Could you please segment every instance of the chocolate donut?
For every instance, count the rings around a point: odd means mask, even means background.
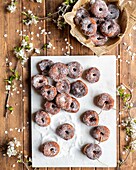
[[[118,19],[119,17],[120,12],[117,6],[113,4],[109,4],[108,7],[108,14],[106,18],[109,19]]]
[[[93,13],[96,17],[101,18],[105,18],[108,14],[108,8],[106,4],[103,0],[96,0],[95,3],[92,4],[90,10],[91,8],[92,15]]]
[[[87,36],[91,36],[95,34],[97,30],[97,26],[96,22],[93,18],[87,17],[88,18],[84,18],[81,23],[81,30],[83,34]]]
[[[43,97],[43,98],[48,100],[49,101],[53,100],[57,94],[57,91],[55,87],[50,85],[47,85],[41,88],[41,94]]]
[[[89,38],[94,44],[94,45],[98,46],[102,46],[108,41],[108,37],[103,35],[98,32],[94,35],[89,37]]]
[[[75,130],[73,126],[67,123],[66,123],[62,125],[61,125],[58,127],[57,127],[56,131],[57,135],[58,135],[65,140],[69,140],[69,139],[73,138]]]
[[[46,60],[43,60],[38,63],[38,67],[40,71],[41,71],[43,75],[48,75],[48,73],[50,69],[53,64],[53,61],[48,59],[44,59]]]
[[[63,93],[64,92],[69,93],[70,91],[70,81],[68,79],[64,79],[66,80],[58,81],[56,84],[56,88],[59,93]]]
[[[96,67],[92,67],[88,69],[85,71],[85,78],[88,82],[93,83],[95,83],[99,81],[100,76],[100,72]]]
[[[48,126],[49,125],[51,120],[50,119],[50,118],[49,114],[44,111],[40,110],[42,111],[37,111],[35,117],[35,122],[40,126],[45,127],[43,126]]]
[[[99,158],[102,154],[102,150],[100,146],[97,144],[89,143],[88,145],[87,143],[83,149],[83,153],[90,159],[94,160],[99,159]]]
[[[53,115],[54,115],[60,112],[60,109],[55,103],[47,101],[44,105],[45,111]]]
[[[49,73],[50,78],[51,78],[55,81],[57,82],[62,80],[66,79],[66,77],[68,73],[68,69],[66,65],[62,63],[58,62],[59,63],[56,63],[50,68]]]
[[[82,120],[84,124],[85,123],[87,126],[97,126],[99,122],[99,117],[96,111],[91,110],[87,110],[89,111],[84,112],[82,116]]]
[[[91,136],[95,139],[100,142],[104,142],[104,141],[108,140],[108,139],[110,135],[110,129],[109,131],[108,127],[104,126],[96,126],[98,127],[94,127],[91,131]]]
[[[74,20],[76,25],[79,25],[81,23],[82,19],[87,18],[85,17],[89,17],[89,12],[84,8],[82,7],[78,9],[75,16]]]
[[[83,68],[79,62],[76,61],[68,63],[68,66],[67,64],[69,72],[68,75],[69,77],[75,79],[81,77],[83,72]]]
[[[79,111],[80,107],[80,103],[77,101],[78,100],[72,97],[72,100],[70,105],[68,109],[65,110],[68,112],[75,113]]]
[[[48,84],[48,80],[46,76],[42,75],[38,75],[38,74],[32,77],[32,84],[35,89],[39,89],[44,86]]]
[[[70,107],[72,100],[71,96],[69,94],[65,93],[61,93],[62,94],[58,94],[56,97],[56,102],[57,106],[61,108],[62,109],[66,110]]]
[[[88,93],[88,88],[85,83],[84,83],[80,80],[78,80],[74,82],[71,84],[71,92],[70,90],[71,94],[73,94],[75,97],[80,98],[84,96]]]
[[[59,153],[60,149],[59,144],[53,141],[48,141],[50,142],[46,142],[42,145],[41,150],[42,148],[42,152],[45,156],[49,157],[53,157],[57,155]]]
[[[121,31],[120,28],[119,23],[118,25],[115,21],[111,20],[107,20],[103,22],[100,26],[100,30],[102,34],[108,37],[113,38],[117,36],[120,32]]]
[[[113,108],[114,104],[114,100],[110,94],[107,93],[103,93],[99,95],[94,98],[94,101],[95,105],[99,107],[104,110],[109,110]]]

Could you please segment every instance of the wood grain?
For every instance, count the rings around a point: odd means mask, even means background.
[[[16,59],[13,54],[13,48],[18,45],[22,37],[19,37],[16,30],[26,30],[23,34],[29,35],[31,39],[33,36],[33,43],[36,48],[41,48],[43,44],[44,44],[50,41],[56,49],[48,49],[41,52],[41,55],[64,55],[67,51],[71,55],[93,55],[93,52],[87,48],[82,46],[76,39],[69,34],[70,29],[68,25],[65,30],[58,30],[56,26],[52,22],[46,21],[39,22],[37,26],[33,26],[27,27],[22,24],[21,21],[23,17],[21,13],[24,8],[32,10],[36,14],[40,16],[44,16],[50,12],[55,11],[58,6],[63,0],[46,0],[41,4],[30,2],[26,0],[20,0],[17,6],[17,11],[12,14],[6,13],[5,8],[9,1],[1,0],[0,5],[0,16],[1,20],[0,25],[0,65],[0,90],[1,98],[0,96],[1,112],[0,124],[2,130],[0,130],[0,144],[7,138],[16,137],[22,143],[21,149],[25,155],[31,156],[31,140],[30,129],[31,125],[30,114],[30,61],[26,64],[24,68],[19,66],[18,70],[23,79],[23,87],[19,89],[19,94],[15,93],[13,97],[11,97],[9,104],[14,106],[14,111],[13,115],[9,114],[7,121],[3,116],[4,112],[4,104],[6,95],[5,92],[5,84],[4,79],[8,76],[8,71],[6,66],[5,59],[8,58],[13,64],[13,68],[16,64]],[[136,53],[136,31],[132,30],[124,38],[122,42],[119,46],[108,53],[116,56],[120,55],[121,59],[117,59],[117,85],[124,83],[134,89],[133,94],[133,101],[135,100],[136,94],[136,75],[135,77],[136,67],[135,60],[132,62],[131,57],[126,50],[127,46],[129,46],[131,46],[131,50]],[[9,159],[0,155],[1,170],[9,170],[13,169],[13,164],[15,164],[14,170],[22,170],[26,168],[21,165],[16,163],[16,159],[12,158]],[[117,127],[117,159],[122,153],[122,149],[125,143],[125,134],[123,130]],[[136,154],[134,153],[130,155],[130,156],[126,164],[122,166],[122,170],[136,170]],[[114,170],[117,168],[82,168],[61,168],[61,170]],[[47,31],[51,32],[51,35],[41,35],[39,27]],[[121,102],[117,97],[117,111],[122,106]],[[60,168],[40,168],[40,170],[60,170]],[[119,117],[119,123],[127,115],[123,114],[116,116]],[[66,46],[67,40],[73,47],[73,50]],[[18,129],[22,129],[24,127],[26,128],[22,132],[18,132]],[[135,116],[135,109],[132,109],[131,113]],[[130,64],[126,63],[126,59],[130,61]],[[4,37],[4,33],[8,35],[7,37]],[[40,36],[41,37],[37,37],[37,32]],[[9,132],[6,136],[5,131]],[[126,47],[123,42],[127,43]],[[13,131],[9,131],[12,127]],[[34,35],[31,35],[33,31]],[[25,92],[21,91],[25,89]],[[129,35],[131,32],[132,36]],[[14,129],[17,128],[17,130]]]

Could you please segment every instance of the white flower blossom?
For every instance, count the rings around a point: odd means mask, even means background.
[[[27,44],[28,48],[26,50],[27,52],[31,52],[33,49],[33,43],[29,43]]]
[[[34,15],[32,11],[30,10],[26,11],[28,12],[22,12],[22,15],[23,13],[26,17],[27,18],[23,19],[23,23],[28,26],[29,25],[33,24],[36,25],[39,21],[38,22],[38,17]]]
[[[42,3],[42,0],[36,0],[36,2],[41,3]]]
[[[12,0],[11,3],[6,7],[8,8],[6,8],[8,12],[13,13],[16,11],[16,2],[18,1]]]
[[[7,149],[6,153],[8,157],[15,156],[18,154],[17,148],[20,146],[21,146],[19,140],[18,142],[16,138],[15,138],[7,144]]]
[[[131,150],[136,150],[136,140],[135,140],[131,142],[130,143]]]
[[[52,48],[53,45],[52,45],[50,41],[47,45],[48,50],[49,49]]]
[[[21,43],[21,46],[24,47],[28,44],[27,43],[24,38]]]
[[[40,49],[38,48],[36,48],[34,49],[35,53],[40,54]]]
[[[6,85],[5,88],[6,86],[6,91],[10,91],[11,87],[11,85]]]

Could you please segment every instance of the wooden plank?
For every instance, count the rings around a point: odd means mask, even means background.
[[[31,116],[30,107],[30,79],[31,81],[30,72],[30,60],[29,60],[25,68],[23,68],[23,82],[24,80],[23,86],[25,90],[24,96],[24,100],[23,104],[24,108],[24,126],[26,126],[26,130],[24,132],[24,155],[28,155],[31,156],[31,125],[31,119],[30,114]],[[45,27],[45,22],[43,21],[44,22],[40,22],[35,26],[36,25],[27,26],[23,25],[23,30],[26,30],[25,34],[28,35],[29,35],[30,39],[34,46],[34,48],[41,48],[46,41],[46,40],[45,36],[40,34],[42,29],[46,28]],[[23,1],[23,9],[25,6],[26,10],[30,10],[29,9],[36,15],[39,16],[45,16],[45,1],[42,2],[44,3],[34,3],[26,1]],[[44,54],[42,50],[41,53],[42,56]],[[48,168],[43,168],[41,169],[45,170]],[[29,125],[26,124],[29,122]],[[36,55],[38,54],[33,54]]]
[[[126,84],[129,88],[129,86],[132,87],[132,82],[134,82],[134,80],[135,76],[131,74],[131,71],[136,69],[132,67],[133,65],[133,61],[131,61],[131,58],[128,53],[127,50],[126,50],[129,45],[131,46],[133,44],[132,41],[131,37],[130,37],[127,35],[126,35],[123,42],[128,44],[126,46],[122,44],[121,47],[121,56],[122,62],[120,63],[121,67],[120,82]],[[120,131],[120,157],[121,155],[122,159],[125,159],[126,155],[123,156],[123,149],[124,145],[126,145],[125,137],[125,133],[121,128]],[[122,167],[122,169],[128,169],[132,170],[133,168],[132,164],[133,162],[132,158],[132,154],[131,154],[128,159],[126,163]],[[120,116],[120,121],[129,115],[126,115],[125,113]],[[130,64],[129,64],[126,62],[127,60],[130,61]],[[123,106],[119,107],[122,108],[122,107]]]
[[[2,41],[2,46],[0,47],[1,55],[1,60],[0,60],[3,66],[2,67],[0,70],[2,86],[1,87],[1,97],[2,101],[1,102],[2,106],[4,106],[5,98],[5,85],[4,80],[8,74],[6,75],[7,71],[6,73],[5,61],[6,57],[13,63],[12,67],[13,69],[16,64],[16,60],[13,54],[13,49],[17,44],[18,43],[20,38],[18,36],[17,38],[16,29],[17,29],[21,27],[20,20],[20,2],[19,5],[18,9],[15,14],[10,14],[5,12],[5,7],[6,3],[3,1],[0,6],[2,10],[0,10],[2,22],[0,32],[1,32],[1,36],[2,38],[4,34],[7,34],[7,38],[3,38]],[[2,113],[0,121],[1,125],[3,124],[3,132],[1,136],[1,139],[5,140],[6,136],[4,133],[6,129],[7,133],[8,131],[8,135],[6,135],[10,138],[16,137],[22,144],[23,139],[23,135],[21,131],[20,133],[14,128],[18,128],[21,129],[22,125],[22,120],[23,114],[19,114],[22,113],[21,96],[22,94],[20,89],[18,87],[20,94],[17,94],[15,90],[14,95],[15,96],[17,97],[10,97],[9,104],[9,105],[13,106],[15,111],[14,111],[13,115],[9,114],[8,119],[3,118],[4,110],[2,107]],[[3,158],[1,164],[1,169],[6,169],[10,168],[11,170],[14,163],[16,165],[16,169],[22,169],[24,168],[19,166],[21,165],[16,164],[16,159],[7,158]],[[23,68],[19,67],[18,70],[21,75],[21,69]],[[14,129],[13,130],[11,133],[10,128]],[[22,150],[23,146],[23,144],[21,147]]]

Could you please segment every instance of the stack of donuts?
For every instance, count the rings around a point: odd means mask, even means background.
[[[115,4],[111,3],[106,4],[104,0],[95,0],[95,2],[90,1],[90,3],[85,6],[80,7],[77,11],[75,16],[74,21],[76,25],[85,36],[96,46],[103,46],[109,39],[117,37],[120,33],[121,31],[118,19],[119,19],[120,14],[120,10],[119,9]]]
[[[95,67],[91,67],[85,70],[84,70],[82,66],[79,62],[75,61],[70,62],[66,64],[59,62],[54,63],[54,62],[48,59],[46,59],[39,62],[37,66],[40,73],[33,76],[32,79],[32,84],[35,89],[43,98],[45,102],[42,110],[38,110],[35,114],[34,119],[38,126],[45,127],[50,125],[51,119],[50,115],[55,115],[59,113],[61,109],[67,112],[72,113],[77,113],[80,108],[80,102],[75,98],[80,98],[86,96],[88,93],[88,88],[86,84],[82,81],[77,79],[81,77],[85,80],[90,83],[97,83],[100,79],[100,73],[99,69]],[[88,110],[81,115],[81,119],[84,124],[88,126],[93,127],[91,131],[91,136],[95,139],[100,142],[106,141],[109,137],[110,131],[107,126],[99,126],[99,115],[96,111],[92,110]],[[114,102],[113,98],[107,93],[102,93],[94,98],[94,104],[103,110],[109,110],[113,108]],[[75,129],[72,125],[68,123],[64,123],[56,127],[56,134],[63,140],[69,140],[73,138],[75,133]],[[50,157],[54,157],[59,153],[60,149],[59,144],[54,141],[47,141],[41,146],[41,150],[44,155]],[[97,144],[89,143],[91,144],[86,144],[82,151],[88,158],[93,159],[97,159],[101,156],[102,152],[101,147]],[[72,81],[73,79],[77,80]]]

